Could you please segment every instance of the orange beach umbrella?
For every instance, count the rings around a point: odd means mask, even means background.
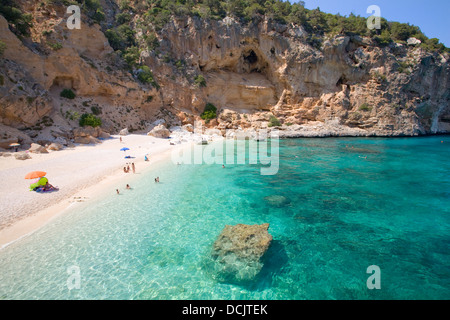
[[[46,174],[46,172],[40,171],[35,171],[28,173],[25,177],[25,179],[34,179],[44,177]]]

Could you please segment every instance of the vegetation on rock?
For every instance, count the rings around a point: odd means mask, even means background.
[[[211,103],[207,103],[202,114],[200,115],[201,119],[206,120],[204,121],[208,122],[211,120],[216,118],[217,116],[216,111],[217,113],[217,108]]]
[[[272,114],[269,118],[269,122],[268,127],[272,127],[281,126],[281,122],[274,116]]]
[[[83,114],[82,114],[79,121],[79,125],[82,127],[87,126],[97,127],[102,125],[102,123],[101,119],[93,114],[85,113]]]
[[[63,89],[60,94],[60,96],[68,99],[74,99],[76,96],[74,92],[70,89]]]

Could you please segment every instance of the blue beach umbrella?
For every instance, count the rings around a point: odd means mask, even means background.
[[[124,151],[131,150],[129,148],[125,147],[124,147],[120,149],[120,151]]]

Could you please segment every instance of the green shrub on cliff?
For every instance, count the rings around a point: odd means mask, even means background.
[[[140,67],[139,68],[137,77],[139,81],[145,84],[150,84],[157,89],[159,89],[160,88],[156,81],[154,80],[153,75],[153,74],[148,66],[145,65]]]
[[[4,53],[4,52],[6,49],[6,44],[2,41],[0,39],[0,58]]]
[[[217,116],[216,111],[217,113],[217,108],[211,103],[207,103],[205,106],[203,113],[200,115],[201,119],[206,120],[204,121],[208,122],[211,120],[216,118]]]
[[[79,125],[82,127],[87,126],[97,127],[102,125],[102,123],[101,119],[93,114],[83,113],[85,114],[82,114],[79,121]]]
[[[60,96],[68,99],[74,99],[76,96],[74,92],[70,89],[63,89],[60,94]]]
[[[105,31],[105,35],[108,39],[109,43],[114,50],[124,50],[129,47],[135,45],[135,32],[130,26],[126,24],[122,24],[116,28],[112,28]]]
[[[32,20],[33,18],[31,14],[27,14],[23,13],[16,1],[10,0],[2,0],[0,3],[0,14],[4,16],[7,21],[14,27],[13,31],[14,31],[20,35],[27,36],[30,34],[29,30],[32,26]]]
[[[271,115],[269,119],[269,122],[268,127],[272,127],[281,126],[281,122],[273,115]]]
[[[194,79],[194,83],[199,87],[206,87],[206,81],[203,75],[196,75]]]
[[[372,110],[372,106],[371,108],[367,103],[363,103],[358,109],[358,110],[363,111],[370,111]]]

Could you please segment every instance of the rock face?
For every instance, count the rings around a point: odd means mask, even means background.
[[[149,136],[153,136],[157,138],[167,138],[170,136],[170,132],[163,124],[159,124],[161,125],[158,125],[154,128],[148,133]]]
[[[450,131],[450,125],[446,120],[450,113],[449,89],[450,67],[448,54],[430,53],[419,47],[393,45],[383,48],[378,46],[372,39],[355,36],[337,36],[324,41],[320,49],[308,45],[306,32],[299,26],[283,26],[266,17],[245,27],[235,20],[212,21],[193,18],[177,19],[168,24],[162,37],[161,47],[173,53],[177,59],[186,59],[187,65],[198,66],[200,72],[206,79],[206,87],[191,94],[192,100],[186,98],[187,92],[175,84],[166,86],[171,87],[178,93],[169,94],[172,102],[182,108],[201,111],[206,102],[212,102],[218,109],[218,127],[223,129],[260,128],[267,124],[270,116],[274,116],[283,124],[302,125],[300,136],[354,135],[359,136],[391,136],[414,135]],[[145,62],[159,68],[153,58]],[[292,133],[285,136],[296,136]],[[338,128],[322,128],[334,126]]]
[[[371,38],[341,35],[324,38],[320,46],[314,46],[307,40],[311,37],[301,26],[279,23],[267,16],[258,16],[244,24],[230,17],[218,21],[195,16],[171,17],[156,35],[159,49],[152,51],[140,44],[146,43],[146,32],[135,27],[145,21],[146,6],[129,1],[134,17],[130,27],[136,29],[134,42],[139,45],[139,61],[153,72],[154,83],[143,83],[137,78],[138,70],[129,70],[120,54],[112,49],[104,33],[108,27],[114,30],[114,20],[119,11],[116,1],[101,1],[107,21],[100,26],[82,12],[83,30],[69,30],[66,26],[66,7],[62,1],[53,1],[43,7],[40,2],[16,1],[17,5],[32,16],[31,36],[21,40],[12,32],[13,28],[0,14],[0,40],[7,45],[0,60],[0,124],[19,129],[37,142],[44,127],[68,131],[78,126],[77,117],[92,110],[102,119],[102,126],[113,135],[127,126],[130,132],[146,130],[156,119],[162,119],[167,127],[194,124],[209,101],[217,107],[217,119],[210,120],[207,127],[217,127],[224,136],[226,129],[266,128],[270,117],[276,117],[285,128],[282,137],[343,135],[364,136],[412,136],[424,134],[450,132],[450,59],[448,53],[428,52],[421,47],[418,39],[410,38],[407,45],[393,43],[382,48]],[[73,100],[59,96],[63,89],[70,89],[77,95]],[[196,83],[199,76],[203,76],[203,86]],[[27,140],[13,135],[10,141],[19,140]],[[79,136],[78,140],[87,142],[87,136]]]
[[[238,281],[238,282],[251,280],[255,278],[261,270],[263,266],[261,259],[268,249],[272,240],[272,236],[268,233],[269,223],[259,225],[250,225],[240,224],[233,226],[227,225],[214,243],[211,255],[214,261],[214,272],[218,279],[225,281]]]

